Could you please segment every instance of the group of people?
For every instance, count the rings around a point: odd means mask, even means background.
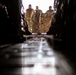
[[[40,25],[42,21],[42,15],[43,13],[41,9],[40,10],[38,6],[37,5],[35,10],[33,9],[31,4],[29,4],[28,9],[27,7],[24,17],[26,23],[28,23],[24,25],[28,25],[28,28],[29,32],[34,33],[40,34],[41,33],[40,30]],[[48,15],[53,13],[53,10],[51,8],[53,7],[49,6],[49,10],[46,11],[46,12]],[[50,17],[51,19],[51,16]]]

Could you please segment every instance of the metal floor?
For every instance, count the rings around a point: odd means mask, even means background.
[[[25,39],[27,40],[23,42],[25,43],[13,44],[15,45],[9,44],[0,46],[0,52],[1,50],[0,55],[0,75],[73,75],[72,70],[72,69],[67,62],[67,61],[61,54],[57,53],[54,51],[52,46],[49,46],[47,40],[42,36],[38,37],[33,37],[29,39]]]

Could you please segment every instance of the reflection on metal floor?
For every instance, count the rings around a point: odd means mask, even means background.
[[[28,39],[22,43],[17,44],[13,45],[9,44],[9,45],[0,46],[0,52],[1,50],[0,55],[0,75],[72,75],[72,70],[71,68],[66,61],[67,60],[63,60],[65,59],[57,53],[54,52],[53,47],[50,47],[47,42],[45,38],[42,36],[38,37],[31,37],[30,39],[26,38]],[[28,37],[30,37],[29,35]]]

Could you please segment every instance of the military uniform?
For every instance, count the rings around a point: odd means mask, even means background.
[[[38,9],[37,11],[36,9],[33,17],[34,26],[33,24],[33,33],[35,33],[40,34],[39,30],[40,32],[39,28],[40,30],[39,26],[41,21],[41,17],[42,11]]]
[[[28,26],[28,30],[32,33],[32,27],[33,23],[32,18],[34,11],[34,9],[27,9],[25,15],[25,21],[26,21]]]

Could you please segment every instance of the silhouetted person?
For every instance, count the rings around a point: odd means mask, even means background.
[[[49,6],[49,10],[46,11],[47,14],[50,15],[51,19],[53,16],[54,10],[53,12],[52,6]]]
[[[37,5],[36,8],[33,18],[34,25],[33,26],[33,33],[41,34],[39,32],[39,25],[41,21],[41,19],[42,9],[41,11]]]
[[[34,11],[34,9],[33,9],[31,4],[30,3],[27,10],[26,8],[25,16],[25,20],[27,23],[29,32],[31,33],[32,31],[32,27],[33,23],[32,18]]]
[[[47,16],[49,20],[48,24],[49,22],[49,31],[52,23],[52,21],[54,14],[54,10],[53,12],[52,6],[49,6],[49,8],[46,12]],[[47,35],[49,32],[48,30]]]

